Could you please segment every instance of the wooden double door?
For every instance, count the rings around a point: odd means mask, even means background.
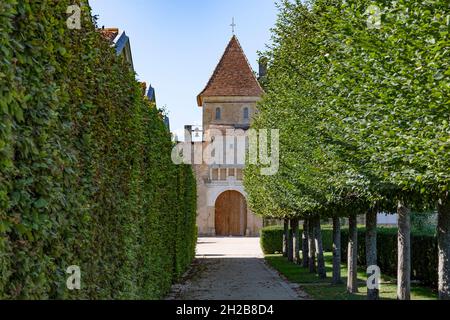
[[[220,195],[215,204],[215,224],[216,236],[245,236],[247,225],[247,204],[243,195],[236,191],[226,191]]]

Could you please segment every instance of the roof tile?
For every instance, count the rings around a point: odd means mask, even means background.
[[[103,29],[99,29],[99,31],[105,40],[112,44],[117,36],[118,36],[119,32],[118,28],[101,28]]]
[[[204,97],[224,96],[261,96],[263,91],[252,70],[241,46],[236,36],[233,36],[213,74],[205,88],[198,96],[198,105],[202,106],[202,101]]]

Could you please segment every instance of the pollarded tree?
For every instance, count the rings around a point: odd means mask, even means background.
[[[332,213],[336,211],[347,215],[350,221],[350,232],[348,256],[349,273],[347,286],[349,292],[357,292],[356,265],[357,233],[356,215],[366,213],[368,230],[367,235],[367,253],[369,265],[376,264],[376,214],[373,209],[382,198],[378,191],[379,187],[376,180],[371,179],[371,173],[366,170],[365,159],[355,157],[355,152],[358,148],[356,142],[348,138],[342,130],[343,125],[353,125],[340,115],[343,111],[336,112],[334,108],[347,109],[352,102],[349,98],[337,100],[338,95],[343,89],[336,85],[340,80],[338,72],[333,72],[336,67],[332,59],[340,54],[341,44],[337,39],[341,38],[340,30],[336,26],[340,13],[340,1],[315,1],[311,7],[316,16],[317,36],[314,40],[319,52],[314,62],[314,73],[315,77],[311,79],[319,89],[321,93],[320,99],[317,103],[322,121],[318,125],[322,127],[321,138],[328,154],[332,155],[335,166],[334,172],[342,171],[341,175],[329,175],[328,184],[334,187],[329,203],[325,206],[326,210],[331,210],[330,216],[333,217],[334,232],[334,282],[339,283],[340,279],[339,267],[340,263],[340,236],[339,231],[340,225],[339,216]],[[369,298],[378,298],[369,289]]]
[[[382,1],[336,1],[335,11],[330,7],[334,29],[333,38],[325,44],[326,49],[331,41],[338,49],[329,56],[331,70],[328,74],[334,97],[325,103],[334,120],[330,125],[338,134],[336,139],[357,147],[345,149],[352,154],[352,158],[362,162],[373,184],[378,185],[378,191],[398,203],[399,223],[399,278],[398,299],[409,299],[410,267],[410,232],[409,213],[413,205],[426,206],[429,200],[438,200],[439,218],[438,237],[440,252],[440,298],[449,298],[449,262],[448,258],[449,250],[448,214],[447,210],[449,178],[448,102],[449,82],[448,65],[449,61],[448,42],[448,25],[445,17],[449,14],[447,1],[402,1],[386,4]],[[382,21],[376,21],[378,14],[382,14]]]
[[[323,206],[333,202],[328,199],[335,197],[336,186],[345,185],[354,194],[353,187],[344,182],[348,178],[341,166],[341,162],[337,162],[332,150],[328,149],[322,130],[323,120],[317,111],[321,93],[314,82],[315,60],[318,54],[317,47],[312,43],[317,35],[316,18],[308,7],[300,2],[292,3],[286,0],[280,8],[280,18],[274,31],[274,46],[268,54],[270,63],[266,84],[267,94],[259,106],[260,112],[253,124],[254,129],[276,128],[280,130],[280,171],[275,177],[258,178],[258,187],[255,183],[254,167],[248,166],[245,180],[246,188],[251,198],[253,192],[264,187],[264,192],[253,196],[261,201],[255,205],[255,213],[259,209],[264,211],[266,206],[271,207],[274,199],[284,207],[289,208],[298,217],[309,220],[309,256],[313,259],[316,246],[312,240],[316,238],[320,265],[318,269],[323,277],[324,273],[323,254],[320,243],[320,232],[313,232],[315,223],[316,230],[320,231],[317,218],[320,211],[329,212],[323,210]],[[314,260],[310,259],[310,268],[314,271]]]

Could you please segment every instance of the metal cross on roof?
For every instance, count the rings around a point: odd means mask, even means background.
[[[230,25],[232,28],[232,32],[234,36],[235,33],[235,28],[236,26],[235,21],[233,16],[232,20],[232,24]]]

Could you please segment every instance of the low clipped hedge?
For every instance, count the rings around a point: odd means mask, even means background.
[[[174,281],[185,271],[195,255],[196,229],[196,207],[195,180],[191,167],[174,165],[171,159],[172,141],[159,110],[143,97],[142,88],[129,66],[101,36],[92,22],[90,8],[80,0],[1,0],[0,5],[0,275],[0,299],[158,299],[165,295]],[[82,29],[70,30],[66,23],[68,6],[75,4],[82,6]],[[67,268],[73,265],[80,266],[82,275],[81,290],[70,291],[66,288]]]
[[[262,249],[265,254],[273,254],[282,252],[283,234],[284,230],[282,226],[270,226],[262,229],[261,234],[261,245]],[[322,230],[322,234],[323,246],[324,250],[331,252],[333,247],[333,243],[332,241],[333,237],[332,232],[332,228],[328,226],[323,226]],[[300,227],[300,236],[303,231]],[[300,238],[300,246],[302,245],[302,241]]]
[[[413,232],[411,237],[412,279],[419,281],[425,285],[432,286],[436,286],[438,282],[437,274],[438,266],[438,255],[437,240],[435,236],[431,234]],[[384,274],[395,277],[397,274],[397,228],[379,228],[377,234],[378,265]],[[261,233],[261,246],[265,254],[273,254],[282,252],[283,230],[283,226],[272,226],[263,229]],[[366,265],[365,230],[363,227],[358,230],[358,264],[362,266]],[[332,228],[325,225],[322,231],[324,250],[332,252]],[[342,252],[342,262],[347,263],[347,257],[348,229],[344,228],[341,230]]]

